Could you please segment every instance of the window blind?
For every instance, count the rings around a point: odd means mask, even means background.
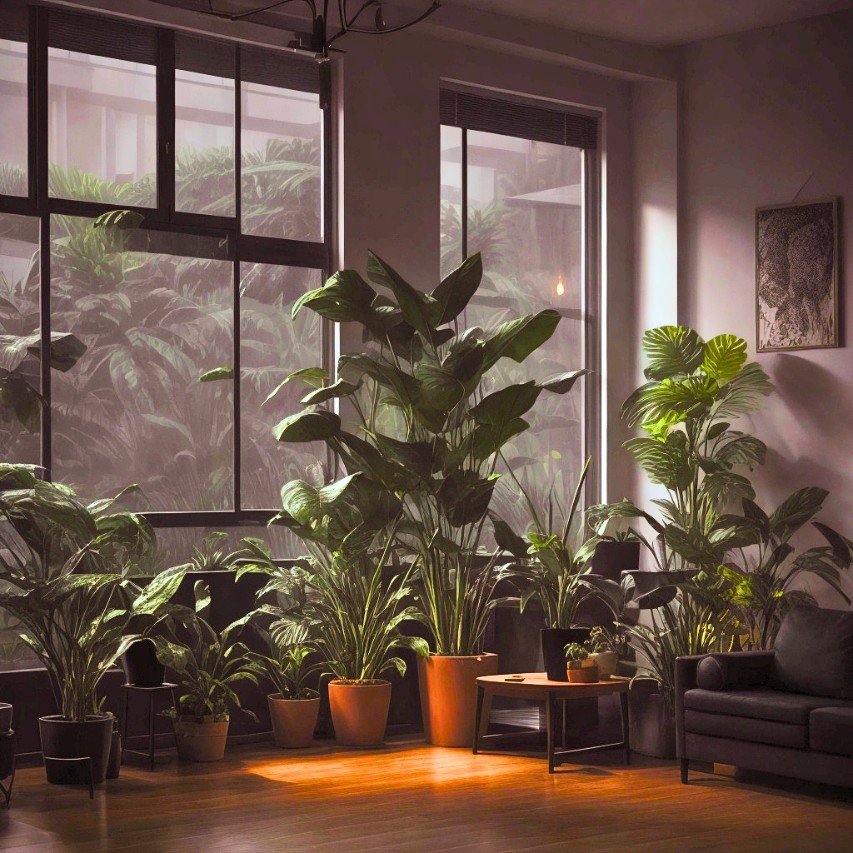
[[[28,33],[28,12],[26,4],[21,0],[0,0],[0,38],[12,41],[27,41]]]
[[[440,115],[442,124],[481,131],[591,150],[598,148],[598,119],[592,116],[553,109],[446,89],[441,89],[440,94]]]
[[[221,41],[215,41],[191,35],[178,31],[175,35],[175,68],[221,78],[235,78],[235,59],[236,49],[234,44]]]
[[[305,59],[275,51],[260,49],[252,47],[240,47],[240,69],[241,79],[245,82],[252,82],[265,85],[318,94],[320,90],[320,71],[318,63],[312,59]]]
[[[157,45],[155,28],[96,16],[63,11],[50,11],[48,21],[48,38],[50,46],[76,52],[154,65],[157,60]]]

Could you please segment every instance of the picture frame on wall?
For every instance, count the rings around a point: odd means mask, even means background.
[[[756,209],[755,237],[756,245],[756,331],[758,352],[768,352],[839,347],[839,272],[840,266],[839,197],[808,202],[760,207]]]

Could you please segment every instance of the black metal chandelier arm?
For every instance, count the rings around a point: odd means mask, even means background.
[[[338,4],[341,11],[341,19],[344,24],[341,29],[326,41],[326,47],[349,32],[370,35],[385,35],[406,29],[424,20],[438,9],[441,5],[441,0],[434,0],[430,7],[413,20],[400,25],[382,30],[363,29],[346,24],[346,19],[343,12],[343,0],[338,0]],[[377,0],[367,0],[353,18],[353,22],[368,7],[376,4]]]

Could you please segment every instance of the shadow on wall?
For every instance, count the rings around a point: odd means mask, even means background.
[[[853,370],[846,381],[806,356],[782,353],[766,358],[763,365],[770,375],[776,390],[759,413],[752,418],[752,429],[768,446],[766,463],[754,473],[759,502],[767,509],[772,509],[798,487],[817,486],[827,489],[830,493],[818,518],[849,537],[853,534],[853,418]],[[815,580],[812,591],[824,606],[845,606],[836,597],[824,592],[824,585]],[[801,547],[823,543],[820,536],[810,528],[794,540]],[[853,598],[853,578],[848,577],[845,586],[846,593]],[[847,448],[840,453],[845,464],[837,465],[839,450]],[[826,453],[827,447],[833,447],[833,454]]]

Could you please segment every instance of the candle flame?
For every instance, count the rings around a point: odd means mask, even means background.
[[[554,290],[555,290],[555,294],[559,297],[562,297],[565,293],[565,287],[562,275],[560,273],[556,282]]]

